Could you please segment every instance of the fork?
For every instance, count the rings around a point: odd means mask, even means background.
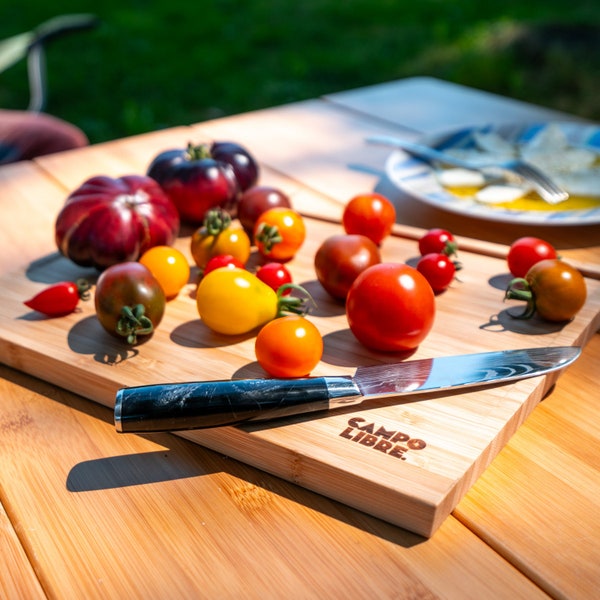
[[[570,195],[550,178],[534,166],[522,160],[514,159],[500,162],[482,163],[462,159],[445,153],[425,145],[415,143],[390,136],[380,135],[366,138],[367,143],[388,146],[402,149],[411,155],[430,163],[435,161],[496,176],[512,182],[527,182],[548,204],[557,204],[568,199]]]

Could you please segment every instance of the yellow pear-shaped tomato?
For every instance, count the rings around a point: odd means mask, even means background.
[[[211,329],[219,333],[230,335],[244,334],[274,319],[278,314],[280,306],[280,300],[277,294],[273,289],[247,270],[238,268],[218,268],[201,279],[198,287],[196,300],[199,314],[203,322]]]

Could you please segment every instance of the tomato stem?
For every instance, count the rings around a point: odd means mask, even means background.
[[[137,343],[137,335],[149,335],[153,330],[153,326],[152,322],[148,317],[144,315],[145,309],[143,304],[139,304],[134,307],[124,306],[121,310],[121,315],[116,326],[116,331],[118,335],[125,337],[128,344],[133,345]]]
[[[187,146],[187,153],[191,160],[200,160],[212,157],[209,146],[207,144],[203,144],[195,145],[190,141]]]
[[[85,278],[80,278],[76,280],[75,284],[77,287],[77,291],[80,299],[86,301],[90,298],[90,293],[91,285]]]
[[[286,316],[284,315],[291,314],[304,315],[308,313],[310,307],[308,305],[309,303],[316,307],[316,303],[308,291],[303,287],[293,283],[288,283],[280,286],[277,290],[278,310],[277,317]],[[286,295],[285,294],[289,289],[295,289],[306,296],[303,298]]]
[[[283,241],[282,237],[277,226],[278,225],[271,225],[263,222],[259,227],[255,237],[255,240],[263,244],[267,253],[270,252],[274,245]]]
[[[529,319],[536,313],[536,307],[535,296],[528,281],[524,278],[514,278],[508,285],[505,295],[505,300],[518,300],[526,302],[525,310],[521,314],[517,315],[511,314],[512,318],[523,319]]]
[[[226,211],[218,208],[209,210],[205,216],[203,225],[208,235],[213,236],[217,236],[231,226],[231,215]]]

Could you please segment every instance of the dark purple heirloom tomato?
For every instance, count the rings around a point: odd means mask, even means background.
[[[233,167],[229,163],[213,158],[207,145],[194,146],[190,144],[187,149],[166,150],[155,157],[148,168],[147,175],[156,180],[176,207],[182,220],[191,223],[202,223],[206,212],[212,208],[219,207],[234,212],[241,191]]]
[[[257,183],[259,176],[259,167],[253,156],[242,146],[234,142],[218,141],[212,144],[210,148],[210,153],[213,158],[227,163],[232,166],[241,190],[244,191]]]
[[[260,215],[272,208],[281,207],[288,208],[292,208],[292,204],[290,198],[283,192],[276,188],[268,186],[252,186],[244,191],[238,203],[237,210],[237,216],[244,229],[249,234],[253,232],[256,221]]]
[[[77,264],[84,266],[93,266],[101,270],[120,262],[137,260],[145,251],[154,246],[172,244],[179,232],[180,220],[177,210],[158,184],[151,177],[130,175],[115,179],[105,176],[97,176],[89,179],[69,195],[57,218],[55,225],[55,241],[60,252]]]
[[[110,267],[103,272],[98,279],[95,292],[95,308],[97,317],[101,325],[107,332],[130,345],[141,343],[150,337],[163,318],[166,302],[163,290],[148,268],[138,262],[125,262]]]

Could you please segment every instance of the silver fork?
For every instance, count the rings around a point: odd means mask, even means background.
[[[570,195],[550,178],[534,166],[522,160],[516,159],[494,163],[480,163],[476,161],[469,161],[447,154],[425,145],[415,143],[390,136],[380,135],[366,138],[367,143],[378,145],[382,145],[399,148],[416,157],[430,163],[435,161],[459,167],[477,171],[514,182],[528,182],[542,198],[550,204],[557,204],[568,199]]]

